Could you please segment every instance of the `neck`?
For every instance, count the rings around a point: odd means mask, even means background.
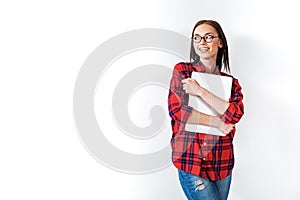
[[[216,60],[210,59],[202,59],[200,58],[201,63],[202,63],[209,73],[213,73],[215,71],[216,65]]]

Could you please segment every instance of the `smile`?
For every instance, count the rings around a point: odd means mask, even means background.
[[[210,49],[206,47],[203,47],[198,49],[202,52],[206,52]]]

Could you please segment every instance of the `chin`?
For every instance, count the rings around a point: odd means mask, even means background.
[[[197,54],[200,58],[207,59],[211,58],[211,56],[209,54],[205,53],[197,53]]]

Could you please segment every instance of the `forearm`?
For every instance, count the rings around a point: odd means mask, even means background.
[[[229,106],[229,102],[222,99],[211,93],[207,90],[199,85],[197,81],[194,79],[188,78],[183,80],[182,79],[183,86],[183,90],[188,94],[197,96],[203,100],[205,102],[214,110],[220,115],[223,115]]]
[[[199,93],[198,96],[200,98],[204,101],[214,110],[219,114],[222,115],[226,111],[230,104],[228,101],[226,101],[211,93],[207,90],[203,88],[202,88]]]
[[[210,126],[218,128],[223,121],[219,117],[215,116],[213,116],[206,114],[200,112],[194,109],[193,109],[191,114],[187,121],[187,123],[194,124],[199,124],[203,125]]]
[[[187,121],[187,123],[194,124],[199,124],[213,127],[217,128],[222,132],[227,135],[229,133],[234,129],[234,124],[227,124],[220,118],[216,116],[213,116],[202,113],[194,109],[193,109],[190,116]]]

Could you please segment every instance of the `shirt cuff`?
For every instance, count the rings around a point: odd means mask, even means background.
[[[232,122],[233,116],[235,112],[235,107],[234,103],[230,103],[229,107],[227,109],[223,115],[222,115],[221,119],[225,122],[229,123]]]

